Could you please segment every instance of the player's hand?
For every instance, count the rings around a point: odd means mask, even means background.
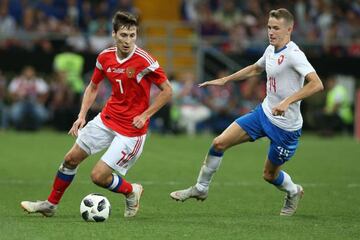
[[[212,85],[219,86],[223,86],[226,82],[224,78],[219,78],[221,79],[217,79],[210,81],[208,81],[198,84],[199,87],[204,87]]]
[[[275,116],[285,116],[285,112],[286,112],[289,106],[289,105],[286,100],[281,101],[277,106],[275,106],[272,110],[272,114]]]
[[[79,117],[73,124],[71,128],[68,133],[68,134],[73,136],[76,137],[78,136],[78,130],[82,128],[84,127],[82,126],[84,126],[86,122],[85,118]]]
[[[143,128],[143,127],[145,124],[148,118],[146,115],[142,114],[137,116],[133,119],[133,123],[132,123],[134,127],[139,129]]]

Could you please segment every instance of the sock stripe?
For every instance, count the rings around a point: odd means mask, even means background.
[[[107,188],[112,191],[117,192],[118,189],[121,185],[123,181],[121,177],[113,173],[113,175],[112,173],[113,178],[112,182]]]
[[[222,152],[216,151],[212,145],[209,151],[209,154],[213,156],[220,157],[222,157],[224,153]]]
[[[276,186],[279,186],[283,183],[284,179],[284,175],[283,171],[280,171],[278,177],[273,181],[271,183]]]
[[[62,180],[67,182],[71,182],[73,179],[75,175],[68,175],[63,173],[59,171],[58,170],[57,177]]]

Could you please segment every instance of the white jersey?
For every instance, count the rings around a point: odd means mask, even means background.
[[[290,41],[287,45],[275,52],[274,46],[270,45],[268,46],[263,55],[256,63],[259,66],[265,69],[267,74],[267,83],[266,88],[267,94],[262,103],[262,107],[266,115],[271,122],[278,127],[287,131],[294,131],[298,130],[302,127],[303,121],[300,110],[300,101],[291,104],[286,112],[284,116],[274,116],[272,113],[272,109],[276,106],[283,100],[303,88],[305,76],[309,73],[316,71],[314,69],[307,59],[305,55],[294,42]]]

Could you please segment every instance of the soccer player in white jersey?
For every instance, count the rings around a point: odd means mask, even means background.
[[[65,191],[71,183],[81,162],[89,156],[107,148],[107,150],[92,170],[91,178],[94,183],[113,192],[125,195],[125,217],[134,217],[138,211],[140,198],[144,188],[139,184],[127,182],[123,177],[139,157],[143,149],[149,122],[149,118],[171,99],[172,89],[163,70],[152,56],[142,49],[136,46],[135,42],[137,37],[137,19],[129,13],[123,12],[117,12],[113,19],[113,37],[117,46],[103,50],[98,56],[92,78],[85,91],[80,112],[69,133],[77,138],[75,143],[65,157],[55,177],[52,189],[47,200],[34,202],[28,201],[21,202],[22,208],[30,213],[40,213],[46,216],[53,216],[58,205]],[[95,100],[98,90],[98,86],[106,77],[112,86],[112,93],[101,113],[85,126],[87,112]],[[150,88],[152,84],[157,85],[161,91],[150,106]]]
[[[298,46],[290,40],[294,22],[292,14],[284,8],[279,9],[270,11],[268,22],[268,36],[270,43],[263,55],[255,64],[248,66],[229,76],[202,83],[200,87],[214,85],[221,86],[231,81],[242,80],[261,73],[265,70],[267,74],[267,94],[261,105],[257,106],[253,111],[237,119],[221,134],[214,139],[199,174],[196,184],[187,189],[175,191],[170,194],[171,198],[182,201],[192,198],[203,200],[207,199],[210,182],[215,172],[219,169],[225,150],[235,145],[265,137],[270,138],[270,145],[267,157],[265,161],[263,175],[264,180],[275,186],[280,190],[286,192],[284,205],[279,214],[287,217],[293,215],[297,209],[298,203],[303,194],[303,188],[299,184],[295,184],[287,173],[280,167],[293,156],[298,145],[298,140],[300,136],[303,121],[300,111],[300,101],[305,98],[323,89],[322,83],[314,69]],[[307,84],[303,85],[306,78]]]

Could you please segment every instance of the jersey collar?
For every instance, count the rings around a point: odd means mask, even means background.
[[[287,46],[286,44],[285,46],[277,50],[274,50],[275,55],[276,54],[279,53],[288,47]]]
[[[122,64],[131,58],[135,51],[137,47],[137,45],[135,45],[133,50],[126,58],[122,59],[119,58],[117,54],[117,48],[116,46],[116,50],[115,52],[116,58],[118,63]]]

